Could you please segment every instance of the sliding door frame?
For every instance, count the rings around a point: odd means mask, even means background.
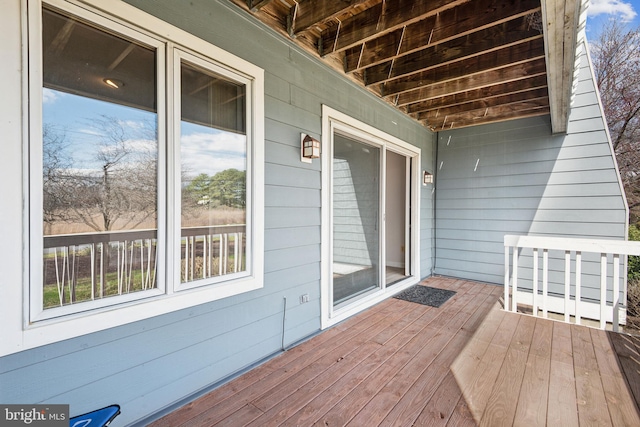
[[[419,282],[420,266],[420,199],[419,194],[421,155],[421,149],[327,106],[323,105],[322,114],[322,228],[321,281],[321,328],[325,329]],[[333,278],[333,230],[334,226],[333,213],[333,139],[336,132],[344,136],[381,148],[380,183],[380,211],[381,215],[380,226],[380,289],[366,294],[350,303],[334,307],[332,294]],[[387,289],[384,277],[384,273],[386,262],[384,246],[385,242],[385,194],[384,183],[386,179],[386,154],[388,150],[407,157],[407,174],[410,174],[407,203],[408,208],[405,238],[407,243],[409,270],[407,277]]]

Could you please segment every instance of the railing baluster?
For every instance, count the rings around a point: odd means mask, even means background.
[[[146,289],[145,276],[144,261],[144,257],[145,241],[144,240],[140,240],[140,265],[141,283],[140,281],[141,286],[141,290],[142,290]]]
[[[569,324],[570,320],[570,314],[569,310],[570,300],[570,291],[571,255],[571,251],[565,251],[565,278],[564,301],[564,321]]]
[[[72,304],[76,301],[76,282],[77,278],[76,273],[76,247],[74,244],[73,249],[73,262],[71,265],[72,268],[68,269],[71,271],[71,279],[69,282],[69,303]]]
[[[128,294],[131,290],[132,282],[133,277],[132,276],[133,258],[134,254],[135,241],[133,239],[130,244],[129,254],[129,258],[127,276],[127,292]]]
[[[606,312],[606,302],[607,280],[607,253],[601,253],[601,260],[600,295],[600,328],[605,330],[606,322],[605,316]]]
[[[189,238],[190,237],[186,236],[184,237],[185,245],[184,268],[184,282],[187,282],[189,279],[188,273],[189,269]]]
[[[228,247],[229,243],[228,234],[225,234],[221,237],[223,237],[224,245],[224,257],[223,270],[223,274],[227,274],[228,262]]]
[[[195,249],[196,243],[195,236],[193,236],[189,239],[191,239],[190,248],[191,252],[190,257],[191,266],[190,273],[190,280],[194,280],[195,274],[195,261],[196,247]]]
[[[68,270],[69,264],[68,251],[69,253],[69,247],[65,245],[63,255],[63,263],[62,276],[63,276],[61,284],[60,301],[60,305],[63,306],[66,301],[65,298],[65,285],[68,281],[69,274]]]
[[[575,281],[576,285],[575,296],[575,320],[576,324],[580,325],[581,323],[581,263],[582,255],[581,251],[576,251],[576,277]]]
[[[515,246],[513,253],[513,260],[512,265],[513,263],[512,296],[512,311],[517,313],[517,291],[518,273],[519,275],[518,268],[518,262],[519,248]]]
[[[207,241],[207,237],[208,236],[204,235],[202,244],[203,248],[203,263],[202,274],[202,278],[207,278],[207,268],[208,260]]]
[[[238,240],[237,245],[238,243],[238,255],[237,257],[238,261],[238,271],[241,271],[243,268],[243,256],[244,244],[243,233],[239,232],[241,233],[238,233]]]
[[[234,272],[238,272],[239,268],[238,267],[239,247],[239,244],[238,233],[234,233]]]
[[[532,285],[533,297],[532,310],[532,314],[537,317],[538,313],[538,304],[537,306],[538,295],[538,249],[534,247],[533,252],[533,281]]]
[[[121,280],[121,273],[120,275],[121,267],[121,259],[120,248],[121,242],[117,242],[117,260],[116,271],[117,285],[118,295],[120,295],[122,291]]]
[[[156,284],[156,278],[158,255],[157,246],[152,252],[154,257],[154,261],[153,276],[152,280],[150,284],[151,288],[155,288]]]
[[[58,262],[57,249],[59,248],[54,248],[54,261],[56,276],[56,283],[58,294],[58,298],[61,306],[62,306],[62,302],[60,286],[61,280],[60,282],[59,269]]]
[[[100,253],[100,280],[99,297],[103,299],[106,280],[106,268],[105,263],[107,262],[108,244],[100,243],[101,252]]]
[[[223,265],[222,267],[223,261],[223,245],[222,234],[218,234],[220,235],[217,235],[218,243],[218,276],[222,275],[222,271]]]
[[[144,289],[150,289],[151,287],[151,270],[152,248],[152,243],[151,239],[147,239],[147,280],[145,281],[145,285]]]
[[[612,300],[613,314],[612,323],[614,333],[619,331],[619,298],[620,262],[620,254],[614,254],[613,263],[613,293]]]
[[[548,296],[548,249],[543,249],[543,268],[542,272],[543,276],[542,280],[543,288],[543,303],[542,305],[543,317],[548,317],[548,306],[547,302]]]
[[[90,266],[91,272],[90,270],[91,280],[91,300],[95,300],[96,282],[96,252],[95,243],[90,244],[90,260],[91,264]]]
[[[505,244],[504,263],[504,306],[505,310],[509,311],[509,293],[510,285],[509,281],[510,277],[510,246]]]
[[[210,278],[213,274],[212,272],[213,270],[213,237],[211,234],[207,235],[207,242],[209,245],[209,271],[206,271]]]

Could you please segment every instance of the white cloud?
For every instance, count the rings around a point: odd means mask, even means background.
[[[130,139],[124,142],[127,149],[131,152],[143,153],[152,152],[156,152],[158,145],[155,140],[143,139]]]
[[[43,104],[51,104],[55,102],[60,96],[60,92],[55,91],[51,89],[45,88],[43,88],[42,96],[42,100]]]
[[[205,173],[212,175],[223,170],[234,168],[240,170],[246,170],[246,136],[229,132],[217,131],[213,131],[213,133],[197,132],[181,136],[181,152],[182,162],[187,169],[190,175],[196,175],[200,173]]]
[[[620,0],[591,0],[588,10],[589,16],[596,16],[601,14],[605,14],[619,16],[622,21],[627,22],[634,20],[637,14],[632,5]]]

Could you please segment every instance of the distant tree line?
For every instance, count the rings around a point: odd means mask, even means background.
[[[192,207],[197,206],[210,208],[215,207],[220,207],[243,208],[246,206],[246,172],[231,168],[217,173],[213,175],[202,173],[193,178],[183,191],[183,206],[187,205]]]

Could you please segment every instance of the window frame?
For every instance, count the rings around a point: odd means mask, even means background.
[[[38,268],[31,268],[30,281],[29,316],[30,325],[37,322],[142,299],[165,294],[167,285],[164,269],[160,268],[161,260],[166,258],[166,228],[160,226],[166,222],[165,216],[168,210],[165,195],[166,172],[159,165],[166,163],[166,114],[168,107],[165,94],[166,88],[166,74],[164,65],[166,61],[166,51],[164,42],[127,26],[109,20],[102,16],[78,7],[61,7],[55,2],[47,2],[48,9],[65,14],[69,14],[94,28],[98,28],[140,43],[156,50],[156,84],[158,168],[157,185],[157,288],[52,308],[44,309],[42,288],[43,276],[42,264],[36,260],[42,259],[43,250],[42,195],[43,142],[42,133],[43,102],[30,102],[29,176],[30,230],[30,264]],[[37,10],[37,34],[30,35],[29,68],[34,73],[30,77],[29,91],[31,100],[42,100],[43,96],[42,31],[41,15],[44,4]],[[29,29],[33,31],[33,20]]]
[[[7,322],[14,327],[6,335],[12,338],[0,344],[0,356],[149,318],[250,291],[263,287],[264,253],[264,71],[259,67],[124,2],[111,0],[23,0],[21,9],[23,66],[22,80],[25,88],[22,92],[23,140],[24,237],[23,304],[6,304],[10,309],[2,317],[23,320]],[[92,25],[140,41],[145,45],[157,46],[158,188],[158,259],[157,264],[158,288],[96,301],[46,310],[42,309],[42,255],[43,241],[42,206],[42,10],[44,6],[75,16]],[[181,101],[174,94],[173,55],[177,48],[247,81],[247,240],[247,274],[222,281],[211,281],[188,287],[180,286],[179,273],[175,271],[180,255],[172,242],[180,243],[179,203],[179,168],[175,167],[180,144],[175,139],[175,105]],[[54,315],[42,314],[51,310]],[[19,323],[22,328],[14,330]]]
[[[247,221],[245,233],[247,237],[246,262],[247,270],[237,273],[186,282],[182,282],[180,275],[181,253],[181,190],[181,146],[177,143],[181,138],[181,102],[175,102],[173,109],[174,116],[173,121],[173,139],[174,143],[173,152],[174,160],[171,165],[175,168],[172,174],[174,181],[174,192],[175,196],[174,205],[175,220],[173,227],[177,234],[173,247],[177,254],[172,258],[174,271],[173,279],[176,291],[211,285],[218,285],[228,281],[243,278],[251,274],[252,258],[252,229],[250,221]],[[249,77],[242,75],[219,64],[215,64],[197,54],[182,47],[174,47],[171,65],[173,85],[173,98],[179,101],[181,93],[181,66],[183,62],[220,75],[235,83],[244,84],[246,89],[246,99],[250,100],[252,96],[252,90]],[[247,154],[247,168],[246,175],[247,183],[251,183],[253,178],[252,168],[254,161],[249,151],[252,134],[251,126],[246,126]],[[246,213],[252,212],[252,195],[253,189],[247,184],[246,195]],[[246,124],[252,123],[251,101],[245,104]]]

